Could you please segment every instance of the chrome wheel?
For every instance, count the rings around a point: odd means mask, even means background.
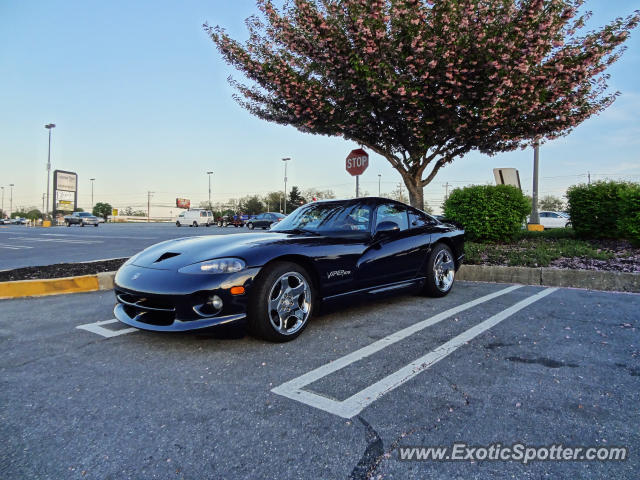
[[[437,255],[434,261],[433,273],[434,273],[435,286],[442,292],[447,292],[451,287],[453,283],[455,274],[455,265],[447,249],[442,249]]]
[[[291,335],[296,333],[306,324],[311,312],[311,290],[309,284],[302,274],[295,272],[287,272],[281,276],[272,286],[268,298],[268,316],[272,326],[278,333],[285,335]]]

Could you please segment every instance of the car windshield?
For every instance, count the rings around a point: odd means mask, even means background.
[[[81,212],[80,211],[79,216],[86,217],[92,216],[92,214],[88,212]]]
[[[353,233],[357,234],[368,233],[370,229],[371,207],[360,204],[345,205],[341,203],[314,203],[297,209],[278,223],[272,226],[271,230],[279,232],[306,232],[320,234],[330,234]]]

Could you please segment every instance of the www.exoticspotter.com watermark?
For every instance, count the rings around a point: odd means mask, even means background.
[[[474,446],[463,443],[455,443],[449,446],[418,447],[410,446],[399,448],[399,460],[408,461],[514,461],[526,464],[537,461],[623,461],[627,459],[628,451],[627,447],[601,446],[565,446],[561,444],[554,444],[546,446],[530,446],[520,443],[516,443],[508,446],[497,443],[486,446]]]

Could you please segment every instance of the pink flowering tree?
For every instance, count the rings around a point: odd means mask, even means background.
[[[583,32],[589,13],[578,13],[584,0],[293,0],[280,9],[270,0],[256,0],[262,15],[247,19],[250,36],[244,44],[233,39],[220,27],[204,26],[226,61],[243,73],[245,83],[229,79],[237,89],[236,101],[256,116],[314,134],[342,136],[384,156],[401,175],[409,191],[412,206],[423,207],[423,187],[430,183],[442,167],[474,149],[490,155],[568,134],[578,124],[611,105],[617,94],[607,91],[605,69],[619,58],[629,31],[639,23],[640,12],[618,19],[595,31]]]

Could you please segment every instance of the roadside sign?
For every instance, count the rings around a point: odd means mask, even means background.
[[[346,159],[346,168],[347,172],[353,176],[357,176],[362,174],[367,169],[369,162],[369,156],[365,150],[361,149],[355,149],[350,152]]]
[[[112,216],[118,216],[118,209],[114,208],[112,210]]]
[[[494,168],[493,171],[495,180],[497,185],[511,185],[521,190],[521,186],[519,174],[518,170],[514,168]]]
[[[176,206],[177,208],[188,209],[190,208],[190,200],[188,199],[180,198],[176,198]]]

